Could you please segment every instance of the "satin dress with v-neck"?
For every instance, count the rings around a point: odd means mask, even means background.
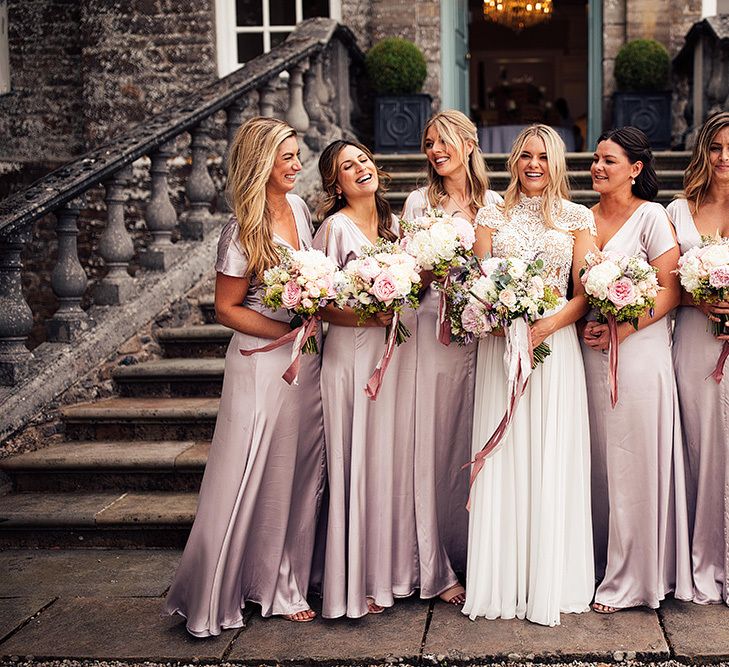
[[[404,309],[403,320],[413,336],[395,349],[376,402],[367,398],[364,388],[385,348],[385,329],[381,327],[363,327],[329,326],[322,355],[322,394],[327,451],[329,489],[328,518],[323,584],[323,616],[329,618],[345,616],[358,618],[368,613],[367,596],[383,607],[393,606],[395,598],[410,595],[418,586],[418,550],[415,524],[413,461],[414,451],[415,371],[417,324],[413,311]],[[314,239],[314,246],[324,252],[341,268],[372,244],[354,222],[342,213],[335,213],[323,222]],[[393,218],[392,230],[398,234],[397,221]]]
[[[692,599],[684,461],[677,393],[671,356],[670,318],[666,316],[630,335],[619,345],[618,402],[614,409],[610,405],[608,353],[591,349],[581,341],[587,381],[592,455],[592,504],[596,575],[601,580],[595,595],[595,603],[618,608],[645,606],[656,608],[669,592],[684,600]],[[658,203],[646,202],[639,206],[602,249],[652,261],[676,246],[666,211]]]
[[[320,380],[320,355],[302,355],[297,385],[288,385],[281,377],[290,363],[292,344],[246,357],[239,350],[264,346],[272,341],[235,331],[227,349],[223,387],[216,425],[202,483],[195,521],[166,602],[166,611],[186,616],[188,632],[199,637],[218,635],[222,629],[242,627],[245,601],[258,602],[263,616],[293,614],[310,608],[307,599],[317,517],[326,479]],[[236,277],[246,276],[248,262],[239,241],[240,226],[233,217],[221,232],[215,268],[220,274]],[[312,234],[309,210],[299,196],[287,195],[296,223],[300,248],[311,247]],[[243,305],[275,320],[288,321],[291,316],[284,310],[270,311],[262,302],[264,287],[254,275]],[[277,235],[274,242],[292,251],[292,246]]]

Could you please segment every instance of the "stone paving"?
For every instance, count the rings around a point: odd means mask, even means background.
[[[225,631],[218,637],[199,641],[186,634],[182,618],[163,615],[162,602],[181,552],[168,550],[86,550],[0,550],[0,664],[37,664],[41,661],[82,660],[84,665],[116,660],[126,664],[222,662],[250,664],[327,665],[426,664],[463,665],[503,663],[606,663],[647,664],[716,663],[729,659],[729,608],[667,601],[658,612],[642,608],[604,617],[594,613],[562,616],[562,626],[550,629],[519,620],[469,621],[454,606],[414,599],[402,600],[383,614],[356,620],[317,620],[303,625],[279,619],[262,619],[251,609],[244,629]]]

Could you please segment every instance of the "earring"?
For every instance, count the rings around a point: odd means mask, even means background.
[[[634,185],[636,184],[636,180],[634,179],[635,178],[631,179],[631,184]]]
[[[337,200],[340,201],[341,201],[342,197],[342,193],[340,192],[338,192],[337,195]]]

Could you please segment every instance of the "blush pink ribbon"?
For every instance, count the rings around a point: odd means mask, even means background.
[[[724,340],[721,351],[714,371],[708,376],[713,378],[717,384],[721,383],[724,375],[724,369],[725,363],[729,355],[729,341]]]
[[[618,350],[619,346],[617,326],[617,320],[613,314],[606,315],[609,337],[609,375],[610,395],[612,408],[614,409],[618,400],[618,381],[617,377],[618,369]]]
[[[239,349],[240,354],[247,357],[257,353],[267,352],[283,346],[292,341],[294,342],[292,348],[291,363],[282,376],[282,377],[289,385],[293,384],[298,386],[298,375],[300,368],[300,359],[303,348],[308,338],[315,334],[318,320],[317,317],[311,317],[304,320],[300,326],[268,344],[264,346],[250,350]]]
[[[400,320],[400,313],[396,312],[391,323],[388,338],[387,336],[385,351],[378,362],[372,375],[366,385],[364,390],[368,398],[372,400],[376,400],[379,393],[384,376],[393,354],[396,345],[398,324]]]
[[[446,290],[450,284],[450,274],[446,274],[440,293],[437,330],[437,338],[440,343],[446,346],[451,345],[451,329],[450,322],[447,316],[447,299]]]

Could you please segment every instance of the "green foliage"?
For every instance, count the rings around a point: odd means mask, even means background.
[[[625,44],[620,50],[615,61],[614,73],[619,90],[629,91],[652,91],[665,90],[668,84],[670,69],[670,57],[664,46],[655,40],[645,39],[637,39]]]
[[[414,43],[399,37],[389,37],[380,41],[371,48],[367,54],[365,61],[367,73],[372,86],[377,95],[405,95],[418,93],[422,89],[427,73],[426,61],[421,51]]]

